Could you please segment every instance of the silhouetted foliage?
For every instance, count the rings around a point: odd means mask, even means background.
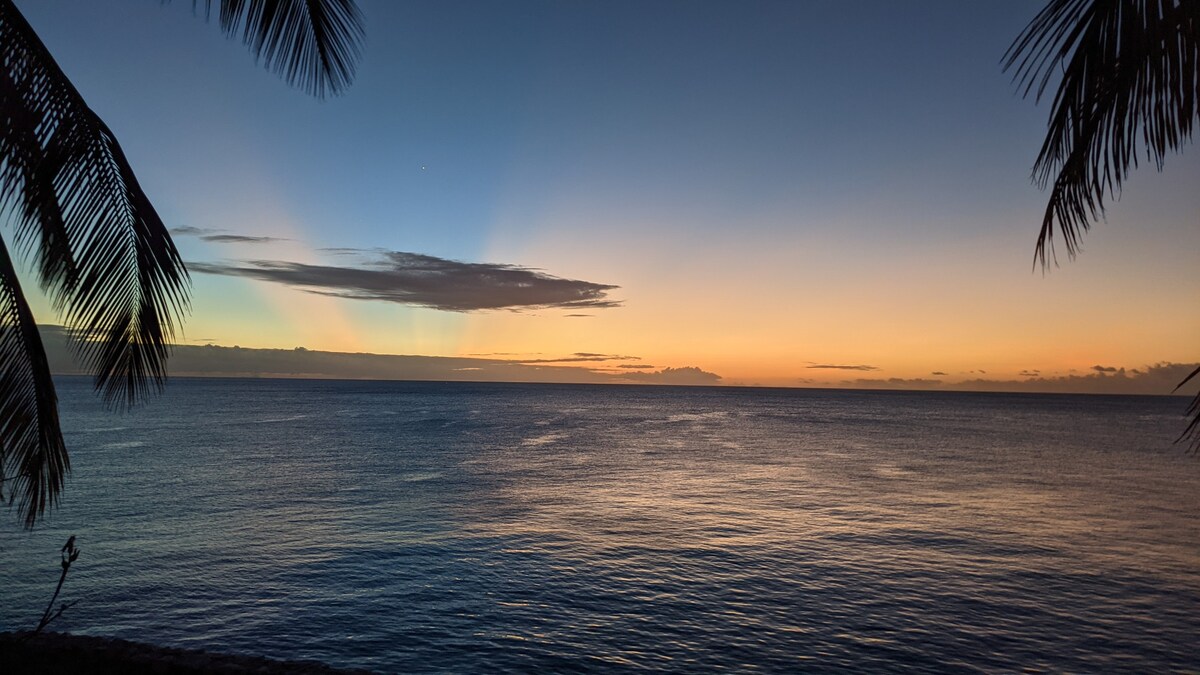
[[[33,633],[38,634],[50,623],[64,614],[66,610],[78,602],[63,603],[55,612],[54,604],[60,593],[71,566],[78,558],[82,551],[74,545],[77,536],[71,535],[61,550],[61,564],[62,570],[55,590],[40,620]]]
[[[163,222],[139,184],[115,136],[84,101],[11,0],[0,0],[0,208],[12,223],[18,252],[32,258],[40,285],[73,334],[77,354],[95,375],[95,386],[108,403],[119,407],[132,405],[163,386],[171,340],[188,306],[189,276]],[[60,494],[70,463],[59,427],[56,395],[42,344],[7,245],[0,239],[0,497],[17,503],[26,527],[31,527]],[[227,34],[240,37],[269,69],[316,96],[342,92],[352,79],[362,37],[361,17],[352,0],[220,0],[219,24]],[[207,16],[215,2],[204,2]]]
[[[1106,198],[1118,198],[1123,182],[1143,157],[1161,170],[1167,154],[1178,151],[1191,138],[1200,107],[1200,3],[1195,0],[1052,0],[1030,23],[1010,47],[1004,58],[1004,69],[1013,71],[1024,95],[1034,94],[1039,101],[1058,77],[1047,134],[1033,169],[1034,183],[1051,190],[1035,252],[1035,260],[1047,265],[1047,247],[1054,260],[1053,239],[1057,228],[1071,258],[1077,253],[1080,235],[1104,214]],[[1188,409],[1192,419],[1183,436],[1200,445],[1200,393]]]
[[[1177,441],[1190,441],[1192,452],[1200,452],[1200,392],[1198,392],[1191,402],[1187,411],[1188,416],[1191,418],[1189,423]],[[1200,367],[1198,367],[1179,383],[1175,390],[1185,385],[1190,381],[1200,375]]]
[[[1041,188],[1052,187],[1035,253],[1045,263],[1047,246],[1052,247],[1056,224],[1070,255],[1077,253],[1079,236],[1103,215],[1106,197],[1115,197],[1141,155],[1161,169],[1166,156],[1190,139],[1200,108],[1197,93],[1200,83],[1200,3],[1175,0],[1053,0],[1026,28],[1005,54],[1005,70],[1012,69],[1026,96],[1033,92],[1039,102],[1056,76],[1060,74],[1046,137],[1034,166],[1034,180]]]
[[[353,0],[219,0],[218,19],[221,30],[230,37],[239,38],[266,67],[292,85],[320,98],[342,93],[352,82],[363,35],[361,14]],[[193,9],[203,2],[206,18],[211,18],[214,0],[193,0]]]

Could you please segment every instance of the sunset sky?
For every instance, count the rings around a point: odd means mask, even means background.
[[[1160,173],[1144,163],[1104,221],[1084,237],[1082,255],[1045,272],[1033,266],[1034,245],[1046,197],[1029,179],[1049,108],[1021,98],[999,64],[1007,46],[1044,2],[626,1],[362,1],[368,35],[357,79],[346,95],[319,101],[287,86],[180,1],[163,7],[153,0],[20,0],[17,4],[85,98],[114,131],[193,272],[193,306],[181,343],[500,359],[561,359],[583,354],[627,357],[576,365],[636,371],[695,366],[733,384],[815,386],[867,379],[1014,380],[1200,360],[1200,153],[1190,146]],[[34,306],[44,324],[58,321],[43,299]]]

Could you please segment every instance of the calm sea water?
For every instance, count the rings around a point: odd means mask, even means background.
[[[1200,670],[1200,460],[1172,446],[1186,401],[1178,398],[1058,396],[530,385],[174,379],[164,397],[128,416],[105,412],[82,379],[63,379],[59,390],[74,470],[61,508],[31,535],[16,529],[11,512],[0,534],[0,629],[33,626],[58,577],[57,548],[73,533],[84,551],[66,584],[63,598],[81,600],[58,624],[59,630],[395,672],[710,670],[994,671],[1021,669],[1139,671]]]

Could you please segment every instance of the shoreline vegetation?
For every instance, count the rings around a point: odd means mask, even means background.
[[[372,671],[335,668],[320,662],[307,660],[278,660],[261,657],[219,653],[196,649],[166,647],[114,638],[48,632],[36,635],[30,632],[0,632],[0,659],[4,672],[11,675],[51,673],[134,675],[145,673],[238,673],[274,674],[279,673],[296,673],[318,675],[364,674]]]

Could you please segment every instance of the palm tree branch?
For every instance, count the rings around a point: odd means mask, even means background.
[[[188,273],[161,220],[139,184],[115,136],[84,101],[10,0],[0,0],[0,56],[8,79],[5,106],[22,107],[24,136],[12,135],[24,154],[4,156],[9,165],[32,167],[2,174],[8,194],[20,195],[26,226],[52,232],[54,242],[69,252],[58,256],[71,262],[70,273],[42,274],[41,280],[74,336],[77,353],[95,374],[95,384],[109,403],[129,406],[165,379],[165,363],[174,329],[187,308]],[[35,198],[58,205],[54,212],[28,203]],[[12,181],[22,180],[21,189],[12,188]]]
[[[25,256],[36,255],[40,283],[44,291],[59,285],[66,288],[72,288],[77,277],[77,270],[59,203],[57,189],[46,171],[40,170],[43,149],[38,137],[39,116],[30,104],[27,88],[18,86],[17,80],[25,76],[19,63],[8,63],[0,69],[0,164],[0,210],[15,214],[18,251]]]
[[[1106,198],[1118,198],[1123,183],[1142,157],[1161,171],[1166,157],[1190,140],[1200,112],[1200,3],[1193,0],[1051,0],[1010,46],[1003,60],[1004,70],[1012,70],[1023,95],[1041,100],[1056,76],[1061,73],[1052,105],[1047,134],[1033,168],[1033,181],[1040,187],[1052,186],[1035,250],[1034,263],[1047,265],[1047,248],[1053,260],[1053,240],[1057,228],[1071,257],[1077,253],[1080,235],[1104,215]],[[1200,450],[1200,397],[1198,393],[1187,410],[1192,419],[1179,440],[1190,438]],[[1181,382],[1179,388],[1200,374],[1200,367]]]
[[[354,0],[220,0],[218,18],[219,27],[227,36],[241,40],[251,51],[255,58],[291,85],[319,98],[344,92],[353,81],[364,35],[362,16]],[[193,0],[193,9],[203,2],[205,18],[211,17],[214,0]]]
[[[1199,111],[1196,93],[1200,83],[1200,39],[1200,3],[1165,0],[1053,0],[1027,27],[1005,54],[1004,68],[1013,72],[1025,95],[1035,92],[1039,101],[1058,72],[1062,73],[1052,106],[1047,135],[1034,166],[1034,182],[1041,186],[1053,185],[1034,259],[1047,264],[1046,249],[1058,229],[1071,256],[1077,254],[1079,236],[1104,214],[1105,199],[1118,197],[1122,184],[1143,156],[1161,169],[1167,153],[1178,151],[1191,137]]]
[[[1200,452],[1200,392],[1196,393],[1190,404],[1186,414],[1192,418],[1184,431],[1177,440],[1177,442],[1189,441],[1191,445],[1191,452],[1196,453]],[[1176,386],[1175,392],[1200,375],[1200,365]]]
[[[19,511],[26,527],[32,527],[37,518],[55,503],[63,487],[65,475],[69,470],[69,460],[60,429],[57,411],[57,400],[48,362],[34,318],[22,292],[16,271],[6,245],[0,239],[0,488],[10,478],[14,483],[8,495],[9,504],[19,499]]]

